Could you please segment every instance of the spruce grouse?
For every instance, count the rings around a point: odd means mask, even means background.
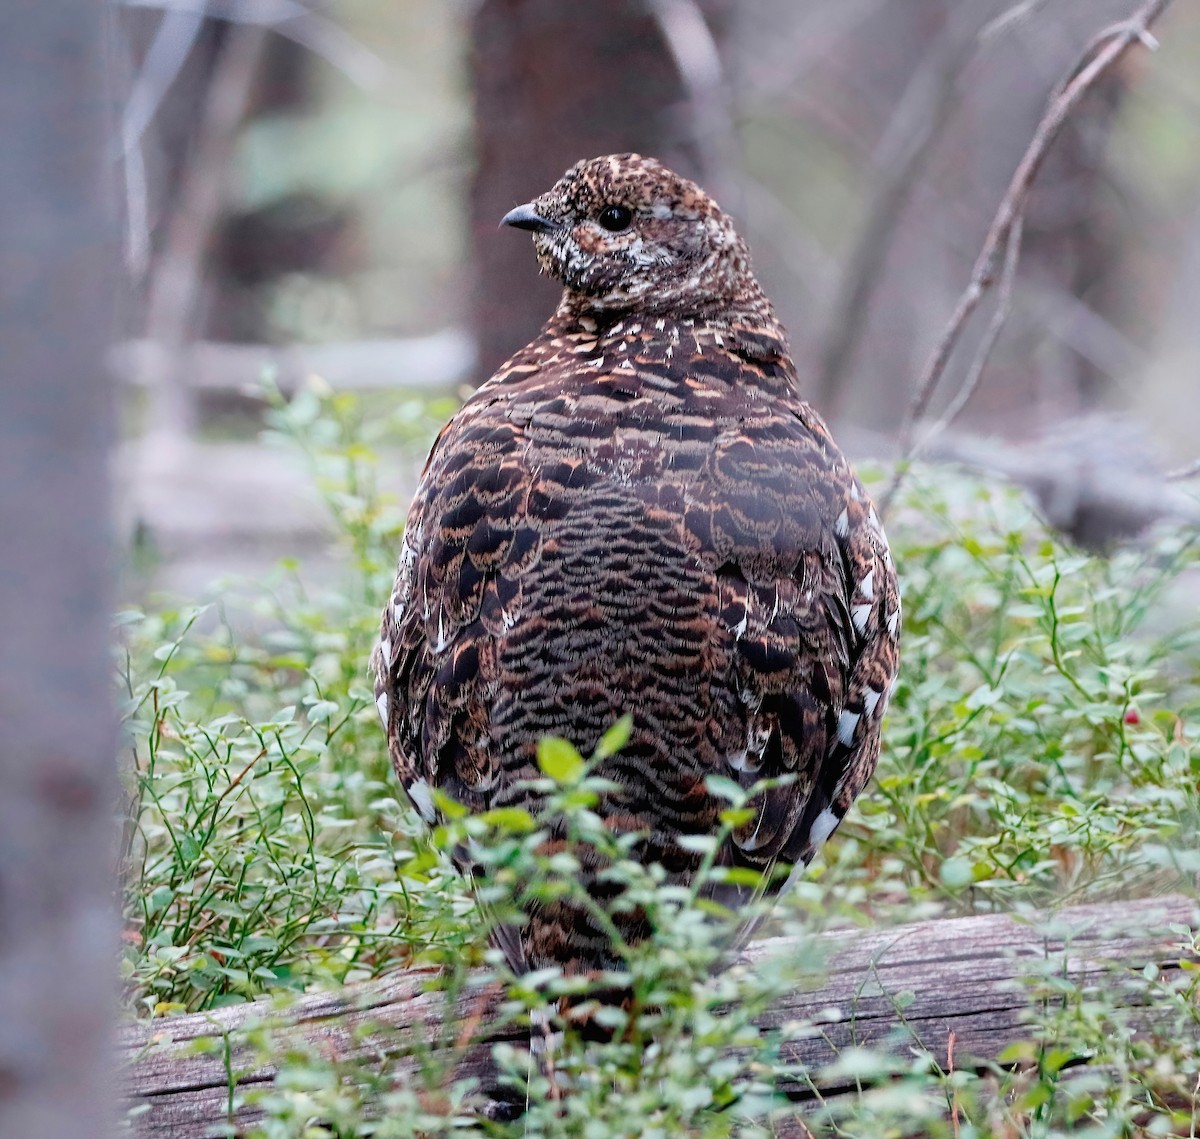
[[[726,801],[709,792],[705,777],[718,773],[748,785],[777,776],[792,776],[756,799],[754,816],[726,841],[718,863],[772,873],[785,864],[805,865],[841,820],[877,765],[882,717],[897,669],[900,606],[896,576],[877,512],[818,415],[800,398],[783,328],[751,271],[747,248],[725,213],[701,189],[652,159],[626,153],[578,162],[550,191],[505,215],[504,224],[531,231],[541,268],[565,285],[560,305],[543,329],[466,402],[432,447],[409,515],[396,578],[373,659],[378,704],[395,768],[416,810],[433,823],[433,787],[474,811],[519,805],[536,812],[537,742],[548,734],[567,738],[586,756],[615,721],[632,712],[630,742],[599,769],[617,788],[597,808],[611,829],[639,833],[637,856],[661,863],[675,881],[687,881],[702,857],[685,837],[716,832]],[[584,908],[556,902],[530,911],[522,928],[501,928],[496,938],[517,972],[557,966],[568,974],[621,968],[606,936]],[[585,853],[583,878],[598,899],[606,888]]]

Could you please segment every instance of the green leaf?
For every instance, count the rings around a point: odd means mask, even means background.
[[[848,1080],[874,1080],[894,1073],[897,1065],[895,1060],[881,1051],[860,1047],[849,1047],[842,1050],[834,1063],[821,1071],[822,1078]]]
[[[941,866],[940,877],[942,884],[949,889],[960,889],[971,883],[974,877],[972,864],[970,860],[962,857],[954,857],[944,861]]]
[[[712,879],[727,884],[752,888],[756,889],[762,886],[764,880],[761,872],[745,867],[717,867],[712,872]]]
[[[147,909],[148,914],[153,916],[170,904],[174,897],[174,891],[165,884],[157,887],[151,892]]]
[[[537,756],[539,767],[543,774],[558,783],[565,784],[577,782],[582,776],[586,768],[585,762],[575,747],[563,738],[550,736],[539,741]]]
[[[437,788],[432,788],[431,795],[437,811],[446,818],[452,820],[464,818],[468,813],[468,809]]]
[[[316,723],[326,721],[338,711],[338,704],[333,701],[325,700],[316,702],[308,708],[307,715],[310,722]]]
[[[525,810],[513,807],[492,809],[481,816],[482,821],[501,830],[513,833],[529,833],[536,829],[536,823],[533,817]]]
[[[1075,1058],[1078,1053],[1069,1049],[1058,1047],[1048,1049],[1043,1058],[1041,1066],[1044,1072],[1053,1075],[1058,1073],[1067,1063]]]
[[[595,749],[593,759],[605,759],[619,752],[628,742],[632,732],[633,718],[631,714],[626,714],[608,729],[601,738]]]
[[[1032,1111],[1046,1104],[1052,1096],[1052,1090],[1046,1083],[1037,1083],[1017,1099],[1016,1104],[1022,1111]]]
[[[720,819],[723,825],[733,828],[742,826],[750,822],[755,816],[757,812],[751,807],[731,808],[721,812]]]
[[[747,796],[746,790],[736,781],[725,776],[717,775],[708,775],[705,780],[705,786],[709,793],[725,800],[738,807],[745,803]]]
[[[997,1058],[997,1062],[1006,1065],[1032,1061],[1036,1055],[1036,1046],[1029,1041],[1020,1041],[1010,1045],[1000,1052]]]

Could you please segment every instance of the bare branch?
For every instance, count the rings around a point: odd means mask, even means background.
[[[167,14],[185,14],[266,28],[305,47],[347,75],[353,82],[368,88],[376,86],[385,76],[388,67],[381,59],[336,23],[294,0],[118,0],[125,7],[162,9]]]
[[[161,104],[162,100],[191,52],[204,22],[204,12],[179,9],[168,9],[159,23],[126,102],[122,118],[122,146],[126,155],[137,146]]]
[[[682,79],[692,98],[701,97],[719,87],[723,82],[723,71],[717,46],[702,12],[692,0],[648,0],[648,5],[657,23]]]
[[[167,92],[192,50],[204,22],[203,14],[184,11],[167,11],[159,23],[130,92],[122,114],[121,145],[125,166],[126,230],[126,264],[131,274],[139,278],[148,270],[150,255],[149,197],[141,140]]]
[[[1165,476],[1168,481],[1182,481],[1194,478],[1200,476],[1200,458],[1190,464],[1172,471]]]
[[[164,13],[139,69],[122,116],[121,147],[125,164],[126,236],[126,265],[131,274],[140,278],[148,269],[150,254],[149,197],[141,140],[190,54],[207,19],[215,19],[267,28],[307,48],[344,72],[352,80],[367,88],[380,84],[386,70],[384,62],[336,24],[293,0],[118,0],[124,7],[160,9]]]
[[[205,258],[221,206],[233,144],[250,95],[267,32],[254,26],[234,29],[220,55],[201,120],[195,151],[188,163],[162,256],[150,290],[146,321],[148,337],[164,346],[168,360],[175,360],[188,339],[204,271]],[[187,430],[190,404],[177,374],[168,376],[156,390],[151,413],[152,429],[168,431]]]
[[[919,454],[957,419],[977,389],[994,347],[1011,311],[1011,300],[1022,239],[1024,219],[1018,215],[1005,243],[1005,260],[998,290],[997,303],[990,322],[960,389],[935,424],[929,429],[920,443],[915,446],[913,454]],[[891,490],[884,497],[884,506],[890,502]]]
[[[749,172],[742,179],[747,217],[745,223],[751,235],[758,238],[755,244],[771,243],[781,269],[791,275],[808,303],[814,305],[818,296],[832,286],[837,269],[835,258],[807,231],[801,228],[794,213],[782,202],[772,188]]]
[[[1172,0],[1146,0],[1129,19],[1113,25],[1100,32],[1086,48],[1078,64],[1050,95],[1046,111],[1004,195],[975,264],[972,275],[943,334],[935,346],[918,381],[900,431],[901,460],[881,506],[886,510],[903,480],[907,463],[912,457],[914,428],[924,414],[970,319],[996,280],[1001,251],[1007,248],[1018,219],[1023,217],[1031,187],[1043,162],[1068,118],[1091,88],[1134,43],[1154,44],[1148,28],[1169,6]]]
[[[976,53],[978,17],[971,6],[963,6],[953,16],[904,90],[872,163],[875,187],[864,227],[857,238],[832,309],[815,397],[822,414],[836,418],[846,370],[864,329],[880,271],[897,233],[896,221],[907,203],[927,158],[949,122],[956,103],[952,95],[962,71]]]
[[[1029,306],[1037,311],[1049,332],[1107,378],[1115,386],[1132,398],[1136,396],[1139,387],[1129,379],[1146,366],[1147,353],[1086,301],[1063,286],[1043,281],[1027,280],[1024,286]]]
[[[992,20],[980,32],[980,42],[989,40],[1005,32],[1012,27],[1025,22],[1040,9],[1047,6],[1050,0],[1021,0]]]
[[[824,60],[837,53],[840,43],[851,36],[886,5],[887,0],[827,0],[795,6],[789,20],[783,25],[767,6],[743,5],[740,17],[757,27],[753,68],[745,71],[743,78],[750,87],[746,93],[754,106],[777,108],[782,95],[806,79],[810,72]]]
[[[645,0],[646,6],[657,25],[687,94],[691,110],[692,134],[703,167],[705,180],[716,189],[726,207],[736,212],[740,209],[736,185],[730,175],[737,165],[738,143],[728,105],[726,78],[716,41],[702,11],[695,0]]]

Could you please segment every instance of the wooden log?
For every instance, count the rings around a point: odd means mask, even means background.
[[[820,988],[794,990],[758,1021],[764,1031],[800,1021],[813,1027],[783,1047],[783,1057],[812,1075],[785,1090],[800,1102],[811,1097],[816,1086],[824,1099],[849,1090],[823,1073],[848,1046],[875,1046],[906,1054],[923,1048],[945,1065],[951,1032],[958,1069],[995,1060],[1010,1045],[1029,1038],[1035,1004],[1028,981],[1049,971],[1083,991],[1103,985],[1107,1001],[1140,1030],[1151,1031],[1163,1012],[1148,1001],[1142,970],[1154,965],[1165,984],[1180,975],[1183,940],[1171,925],[1200,925],[1200,902],[1180,895],[1156,899],[1074,907],[1033,922],[1003,914],[929,921],[881,930],[827,933],[814,938],[761,940],[742,959],[750,964],[772,953],[812,953],[815,974],[824,962],[826,981]],[[337,1061],[393,1055],[397,1079],[415,1076],[421,1047],[459,1049],[453,1057],[454,1078],[487,1074],[491,1046],[500,1040],[521,1041],[518,1027],[492,1024],[500,1002],[499,986],[475,985],[453,1000],[432,987],[436,973],[417,970],[332,992],[307,996],[277,1010],[269,1000],[124,1027],[120,1042],[127,1070],[126,1101],[135,1108],[134,1133],[141,1136],[201,1137],[223,1122],[246,1125],[260,1113],[241,1099],[248,1089],[269,1087],[277,1068],[261,1061],[247,1037],[258,1026],[270,1026],[273,1055],[300,1046]],[[476,1026],[471,1043],[461,1047],[464,1024]]]

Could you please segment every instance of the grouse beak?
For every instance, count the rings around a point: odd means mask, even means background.
[[[537,213],[532,203],[528,203],[519,206],[508,212],[501,220],[501,224],[537,233],[550,233],[556,231],[560,226]]]

